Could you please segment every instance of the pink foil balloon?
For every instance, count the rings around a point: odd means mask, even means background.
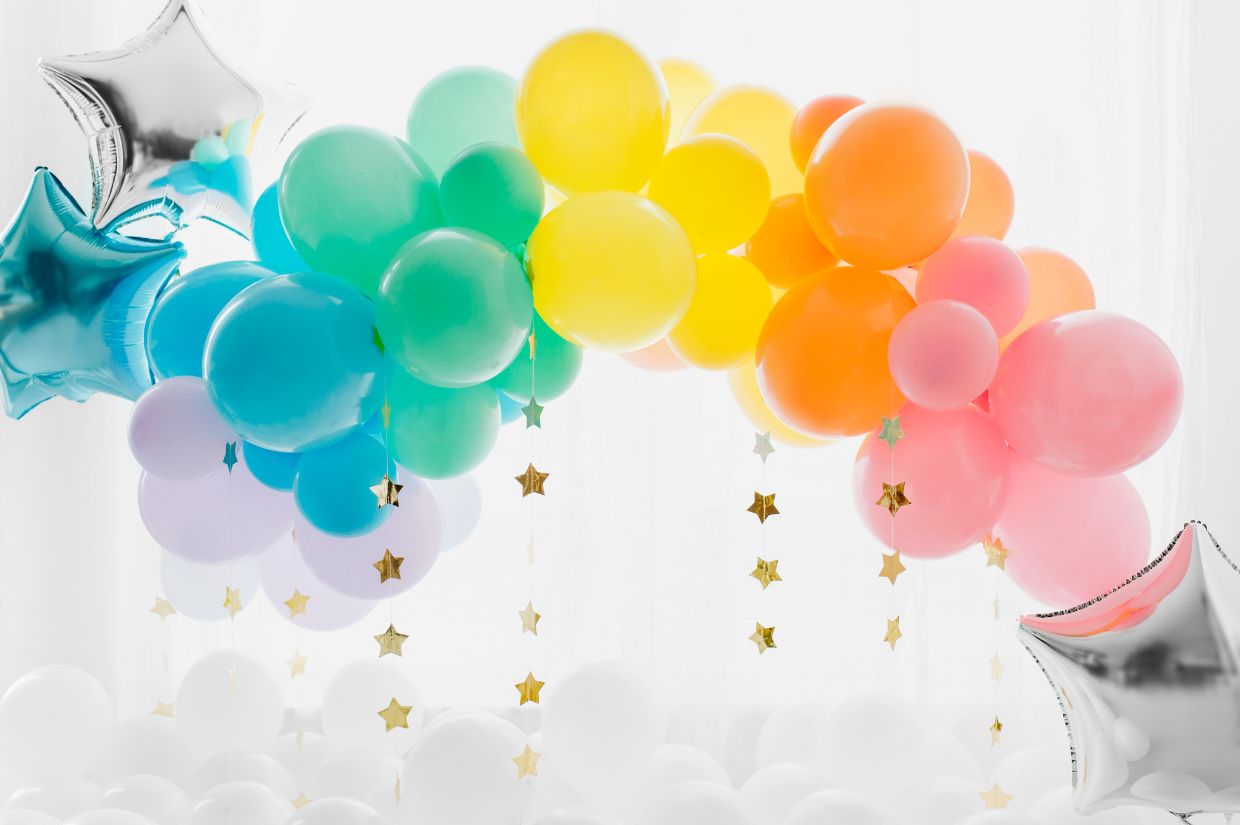
[[[1020,256],[1000,241],[987,237],[962,237],[950,240],[923,263],[916,282],[916,298],[919,303],[948,299],[963,302],[977,309],[989,320],[997,335],[1001,336],[1013,329],[1023,316],[1029,304],[1030,292],[1029,275]]]
[[[993,378],[999,359],[998,337],[986,317],[969,305],[954,300],[937,300],[919,305],[904,316],[894,328],[888,347],[889,368],[897,387],[912,402],[927,409],[946,410],[965,405],[985,391]]]
[[[883,543],[892,542],[905,555],[918,558],[946,557],[979,541],[993,526],[1006,499],[1009,452],[989,416],[971,406],[949,411],[930,411],[910,404],[901,409],[900,422],[905,437],[896,442],[894,451],[872,431],[859,448],[853,476],[856,505],[866,527]],[[905,482],[905,493],[912,503],[900,509],[894,517],[876,502],[883,493],[882,483]]]
[[[1150,551],[1150,529],[1146,509],[1134,486],[1122,475],[1091,478],[1064,476],[1013,454],[1009,472],[1009,497],[992,532],[1007,550],[1006,573],[1030,595],[1055,608],[1074,606],[1109,591],[1141,568]]]
[[[188,376],[166,378],[145,391],[133,407],[128,428],[128,439],[131,452],[145,471],[164,479],[178,481],[191,481],[204,478],[224,469],[222,462],[226,443],[238,439],[219,415],[211,401],[201,378]]]
[[[992,413],[1006,440],[1018,453],[1060,473],[1087,476],[1113,475],[1136,465],[1157,451],[1173,431],[1181,410],[1183,392],[1182,379],[1174,356],[1157,334],[1132,319],[1097,311],[1083,311],[1044,321],[1023,333],[1005,350],[988,394]]]

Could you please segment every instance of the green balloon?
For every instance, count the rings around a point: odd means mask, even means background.
[[[523,347],[511,363],[491,381],[492,386],[513,398],[523,402],[530,401],[532,386],[534,398],[548,401],[560,396],[569,389],[580,371],[582,360],[582,349],[558,335],[535,312],[533,325],[536,361],[531,360],[528,347]]]
[[[393,260],[383,278],[376,297],[376,326],[389,355],[419,380],[442,387],[463,387],[490,380],[508,365],[525,342],[533,313],[531,288],[520,263],[513,254],[485,235],[468,229],[444,228],[426,232],[405,245]]]
[[[543,211],[545,191],[543,181],[529,159],[518,148],[494,142],[474,145],[457,156],[443,174],[440,186],[440,197],[446,224],[473,229],[490,236],[506,247],[512,248],[526,241],[538,223]]]
[[[384,271],[401,246],[416,235],[443,223],[434,173],[404,141],[373,129],[340,125],[316,132],[296,147],[285,164],[279,181],[278,200],[280,214],[296,249],[312,268],[344,278],[372,296]]]
[[[514,146],[519,146],[515,123],[516,80],[502,72],[484,67],[462,67],[439,74],[423,87],[411,105],[407,122],[407,135],[410,143],[438,174],[442,174],[456,155],[473,144],[485,142],[498,142]]]
[[[474,468],[486,458],[496,441],[500,427],[500,411],[498,397],[494,389],[485,384],[459,389],[440,388],[423,383],[399,368],[393,368],[389,377],[388,396],[391,410],[390,446],[397,461],[418,476],[435,479],[455,476]]]

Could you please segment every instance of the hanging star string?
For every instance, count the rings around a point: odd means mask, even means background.
[[[987,729],[990,734],[992,747],[1000,745],[1000,737],[1003,730],[1004,726],[996,715],[993,722],[989,725]]]
[[[541,753],[533,751],[527,742],[520,754],[519,754],[511,760],[516,766],[517,770],[517,779],[521,779],[527,776],[537,776],[537,764],[542,755]]]
[[[234,440],[226,443],[222,462],[227,468],[230,475],[233,471],[234,467],[238,462],[237,451],[237,444]]]
[[[903,565],[899,550],[894,550],[889,554],[883,554],[883,562],[879,577],[886,578],[894,586],[899,576],[908,569]]]
[[[399,501],[398,496],[404,485],[396,483],[391,479],[389,475],[385,474],[380,482],[373,486],[369,487],[370,491],[375,494],[377,501],[377,510],[389,505],[399,507]]]
[[[226,586],[226,598],[222,606],[228,611],[230,618],[235,618],[236,614],[243,609],[239,589]]]
[[[151,711],[151,715],[171,718],[175,718],[175,703],[171,702],[166,703],[164,702],[156,701],[154,709]]]
[[[299,792],[299,794],[296,798],[292,800],[292,804],[295,810],[299,810],[312,802],[303,792]]]
[[[176,610],[169,600],[161,597],[156,597],[154,606],[148,611],[158,616],[161,622],[170,616],[178,614]]]
[[[289,619],[294,618],[307,612],[308,604],[311,597],[302,593],[295,588],[293,595],[283,602],[289,610]]]
[[[530,633],[534,635],[538,634],[537,624],[541,618],[541,614],[535,611],[531,602],[527,602],[527,606],[518,612],[522,622],[522,633]]]
[[[754,454],[758,455],[764,464],[769,456],[776,451],[772,443],[770,430],[763,433],[754,433],[755,439],[755,444],[752,450]]]
[[[519,694],[519,704],[533,703],[537,704],[540,700],[539,696],[545,682],[537,680],[534,676],[530,671],[525,678],[520,682],[514,684]]]
[[[992,681],[1001,681],[1004,671],[1002,663],[997,653],[989,661],[989,667]]]
[[[380,646],[379,658],[389,655],[399,656],[403,657],[403,644],[410,636],[398,632],[394,626],[390,624],[387,630],[380,634],[373,637]]]
[[[526,429],[533,427],[541,428],[541,416],[545,408],[543,408],[532,395],[528,404],[520,408],[525,418],[525,425]]]
[[[912,503],[905,493],[905,481],[893,485],[885,482],[882,485],[883,491],[882,496],[874,503],[888,510],[894,518],[901,508]]]
[[[979,794],[985,806],[985,809],[1006,809],[1014,797],[1006,792],[996,783],[989,789]]]
[[[779,560],[773,560],[767,561],[758,556],[755,568],[749,575],[760,583],[764,591],[772,582],[780,582],[782,579],[778,572]]]
[[[290,679],[305,675],[305,669],[309,657],[305,655],[301,654],[299,650],[295,650],[294,654],[286,663],[290,671]]]
[[[408,716],[413,710],[412,706],[401,705],[394,696],[387,707],[379,711],[378,715],[382,718],[385,724],[385,732],[390,732],[398,728],[409,729]]]
[[[774,638],[775,627],[765,627],[759,623],[755,623],[755,632],[749,637],[749,641],[753,642],[757,648],[760,655],[769,649],[773,649],[777,648]]]
[[[745,511],[755,514],[759,520],[759,522],[764,524],[767,518],[780,514],[775,504],[776,493],[764,494],[755,491],[753,503]]]
[[[549,478],[550,473],[546,473],[538,471],[531,462],[528,466],[525,472],[515,477],[515,480],[522,486],[522,498],[532,494],[545,495],[544,486],[545,481]]]
[[[983,538],[982,543],[986,558],[986,567],[996,567],[1003,571],[1006,571],[1006,562],[1010,552],[1003,544],[1002,541],[989,534]]]
[[[905,434],[901,427],[900,416],[897,415],[891,418],[881,417],[881,427],[878,438],[888,444],[889,448],[894,449],[898,440],[903,439]]]
[[[903,636],[900,625],[900,617],[896,616],[895,618],[887,620],[887,628],[882,640],[884,643],[888,644],[893,652],[898,642]]]
[[[401,579],[401,566],[405,560],[404,557],[398,557],[393,554],[390,549],[385,549],[383,557],[371,565],[379,572],[381,584],[393,579],[397,580]]]

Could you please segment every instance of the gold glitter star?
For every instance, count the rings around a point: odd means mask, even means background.
[[[399,507],[399,503],[398,496],[404,485],[395,483],[386,473],[379,483],[369,488],[376,496],[377,500],[377,509],[381,509],[389,504],[393,506]]]
[[[544,488],[544,483],[550,474],[539,471],[530,463],[525,472],[515,477],[516,481],[522,485],[522,498],[531,494],[545,495]]]
[[[305,675],[305,667],[309,658],[296,649],[291,659],[285,663],[289,667],[290,673],[290,679]]]
[[[395,557],[389,549],[385,549],[384,556],[378,561],[371,565],[379,572],[381,585],[391,579],[401,579],[401,566],[405,559],[402,557]]]
[[[530,671],[524,680],[515,684],[516,689],[518,690],[520,699],[519,704],[523,705],[530,702],[538,704],[540,700],[539,695],[541,690],[545,683],[536,679]]]
[[[527,776],[537,776],[537,764],[542,754],[532,750],[527,743],[524,747],[522,752],[511,760],[516,765],[517,771],[517,779],[521,779]]]
[[[293,618],[299,615],[306,613],[308,603],[310,596],[305,595],[295,588],[293,595],[288,599],[283,602],[289,609],[289,618]]]
[[[537,427],[541,429],[541,415],[545,408],[537,403],[532,394],[529,403],[520,409],[524,416],[526,429],[533,427]]]
[[[755,644],[760,655],[768,649],[775,649],[776,646],[773,635],[776,627],[764,627],[760,623],[756,623],[756,630],[748,639]]]
[[[1005,570],[1006,561],[1010,552],[1002,543],[1002,541],[988,534],[982,539],[982,544],[986,557],[986,567],[997,567],[1001,570]]]
[[[527,602],[527,607],[517,612],[522,621],[522,633],[527,632],[537,636],[537,625],[542,616],[533,609],[532,602]]]
[[[1000,744],[1000,736],[1003,730],[1003,725],[996,715],[993,722],[988,728],[991,738],[991,743],[992,747],[996,746]]]
[[[148,611],[160,617],[161,622],[171,615],[176,615],[177,612],[173,605],[167,599],[160,597],[156,597],[154,606]]]
[[[905,434],[901,428],[900,420],[900,416],[896,414],[893,418],[881,417],[881,427],[878,439],[886,442],[890,448],[894,449],[897,441],[905,437]]]
[[[908,569],[902,563],[900,551],[894,548],[891,554],[883,554],[883,562],[879,577],[887,578],[892,585],[894,586],[898,577]]]
[[[894,485],[883,482],[882,484],[883,494],[875,503],[879,506],[884,507],[894,517],[901,508],[912,503],[904,493],[905,482],[900,482]]]
[[[1006,809],[1011,801],[1014,797],[1012,795],[1005,793],[999,785],[995,782],[990,789],[979,794],[985,805],[985,809]]]
[[[779,561],[775,560],[767,561],[758,556],[755,568],[749,575],[761,584],[763,591],[773,582],[783,581],[778,572],[778,567]]]
[[[301,791],[296,799],[292,800],[292,804],[295,810],[299,810],[309,804],[312,801]]]
[[[151,715],[167,717],[168,718],[175,718],[175,703],[171,702],[167,703],[156,701],[154,709],[151,711]]]
[[[377,713],[385,722],[385,732],[390,732],[398,728],[409,729],[408,718],[413,706],[403,706],[393,697],[389,705]]]
[[[230,618],[235,618],[235,615],[243,609],[239,589],[232,588],[226,586],[226,598],[222,606],[228,611]]]
[[[754,513],[759,519],[760,523],[764,523],[767,518],[781,513],[775,506],[776,493],[766,494],[762,494],[755,491],[753,503],[747,508],[747,512]]]
[[[883,637],[882,641],[890,645],[891,650],[894,651],[897,643],[903,636],[900,626],[900,617],[898,616],[893,619],[887,620],[887,630]]]
[[[991,677],[992,681],[1000,681],[1002,678],[1004,670],[1003,665],[997,653],[989,661]]]
[[[395,629],[394,625],[390,624],[388,629],[382,633],[373,637],[378,643],[380,647],[379,657],[382,658],[389,654],[403,657],[403,644],[410,636],[400,633]]]

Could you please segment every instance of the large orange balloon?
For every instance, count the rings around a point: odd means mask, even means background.
[[[772,201],[763,223],[745,244],[745,257],[760,270],[772,286],[787,289],[806,276],[838,264],[838,259],[818,239],[809,224],[805,212],[803,195],[791,194],[778,197]]]
[[[1018,250],[1018,254],[1024,263],[1029,275],[1030,292],[1029,303],[1024,315],[1014,328],[999,341],[1001,349],[1005,348],[1021,333],[1044,320],[1080,310],[1094,309],[1096,305],[1093,287],[1086,273],[1072,260],[1063,254],[1047,249],[1031,247]]]
[[[791,127],[790,144],[794,162],[803,173],[820,138],[841,116],[864,103],[862,99],[847,95],[829,95],[816,98],[805,105],[798,111]]]
[[[970,170],[969,190],[964,211],[952,237],[985,236],[1002,241],[1010,226],[1014,212],[1014,189],[1004,170],[990,157],[978,151],[970,149],[967,153]]]
[[[888,271],[924,259],[950,238],[963,213],[969,186],[968,160],[964,149],[947,125],[926,110],[907,105],[868,104],[852,110],[835,122],[818,143],[806,171],[805,198],[807,217],[816,234],[841,259],[853,265]]]
[[[916,305],[902,285],[882,272],[848,267],[838,267],[802,280],[785,294],[772,310],[757,342],[756,359],[759,386],[768,405],[782,420],[800,432],[818,436],[858,435],[877,427],[881,416],[891,416],[905,401],[893,381],[888,368],[888,341],[897,322]]]

